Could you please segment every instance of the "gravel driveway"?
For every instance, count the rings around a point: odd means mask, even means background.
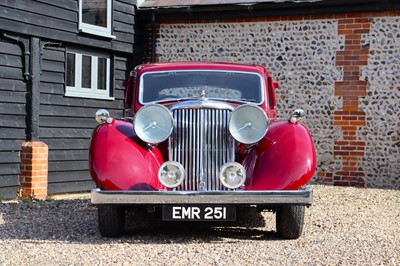
[[[315,185],[314,190],[314,205],[306,210],[305,229],[302,237],[297,240],[280,240],[275,234],[274,215],[269,213],[261,215],[252,214],[246,224],[227,227],[214,227],[195,224],[163,224],[145,221],[141,224],[130,223],[127,236],[115,239],[102,238],[97,229],[97,212],[88,199],[52,200],[48,202],[12,202],[0,203],[0,265],[188,265],[324,265],[328,264],[333,265],[400,265],[400,191],[396,190],[364,189]]]

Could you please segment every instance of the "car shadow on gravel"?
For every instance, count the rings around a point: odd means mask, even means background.
[[[104,238],[99,234],[97,220],[97,208],[91,205],[89,199],[79,199],[77,200],[59,200],[28,202],[18,202],[0,203],[0,240],[21,240],[25,242],[42,240],[47,241],[61,241],[77,243],[96,244],[113,242],[150,244],[191,242],[196,243],[202,242],[250,240],[278,240],[274,230],[265,229],[264,217],[258,213],[248,213],[238,216],[238,222],[222,224],[217,224],[198,222],[161,222],[160,214],[145,215],[132,211],[127,212],[126,234],[118,238]]]
[[[259,213],[251,212],[240,210],[237,211],[237,222],[166,222],[161,221],[161,213],[157,213],[151,214],[145,213],[141,210],[132,210],[127,213],[126,236],[136,239],[145,238],[149,240],[153,238],[156,243],[165,242],[180,242],[184,241],[203,242],[218,241],[230,239],[235,240],[274,240],[278,239],[275,231],[266,229],[266,224],[263,216]],[[140,216],[140,220],[136,219]]]
[[[220,226],[204,225],[200,226],[196,225],[191,226],[186,224],[187,225],[177,225],[171,226],[169,225],[154,229],[127,230],[125,237],[128,242],[145,242],[149,244],[176,243],[198,243],[221,242],[219,241],[228,242],[235,242],[245,240],[280,240],[274,231],[266,231],[262,229],[242,227],[232,225],[226,226]]]

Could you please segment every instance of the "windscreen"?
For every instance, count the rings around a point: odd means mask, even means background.
[[[204,97],[210,99],[215,99],[231,101],[236,101],[258,103],[262,103],[262,81],[261,76],[256,73],[228,71],[192,70],[194,71],[174,71],[152,72],[146,73],[141,76],[140,85],[140,100],[142,104],[153,102],[169,101],[187,99],[194,99]]]

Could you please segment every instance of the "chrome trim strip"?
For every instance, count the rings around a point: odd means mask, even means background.
[[[154,204],[228,204],[239,205],[243,204],[258,205],[279,205],[283,204],[304,205],[311,205],[313,200],[313,190],[309,188],[299,190],[253,191],[180,191],[107,191],[96,188],[91,190],[91,204],[120,204],[131,205]]]
[[[188,100],[184,102],[180,102],[172,105],[170,110],[171,112],[178,109],[201,109],[205,108],[216,109],[226,109],[232,111],[234,110],[234,107],[230,104],[223,102],[205,99],[200,99],[202,100]]]

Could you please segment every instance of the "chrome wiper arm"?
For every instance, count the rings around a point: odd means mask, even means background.
[[[251,99],[241,98],[240,101],[247,102],[256,102],[256,100],[255,99]]]

